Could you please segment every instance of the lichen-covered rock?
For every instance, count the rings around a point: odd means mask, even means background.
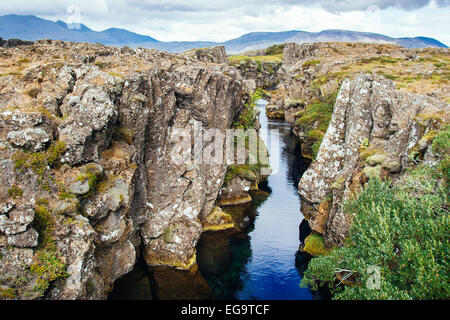
[[[43,122],[43,114],[36,112],[29,112],[25,113],[15,110],[14,111],[10,110],[5,110],[7,111],[0,112],[0,124],[3,126],[10,126],[11,130],[16,130],[35,127]]]
[[[88,193],[90,189],[89,183],[86,179],[86,181],[78,181],[68,187],[68,191],[76,195],[84,195]]]
[[[386,157],[384,154],[377,154],[370,156],[366,159],[366,163],[370,166],[373,166],[380,165],[385,161]]]
[[[282,64],[281,62],[269,61],[259,61],[248,58],[241,61],[236,61],[232,63],[239,71],[241,75],[244,80],[250,80],[254,83],[256,88],[263,88],[265,89],[272,88],[278,85],[279,81],[278,74],[278,70]]]
[[[364,168],[363,172],[366,177],[370,179],[380,178],[381,176],[381,166],[377,165],[379,166],[368,166]]]
[[[22,205],[8,212],[9,218],[5,215],[0,215],[0,232],[5,234],[7,236],[12,236],[24,232],[29,224],[33,221],[34,217],[34,210],[27,205]]]
[[[74,216],[77,214],[79,205],[80,204],[78,199],[74,198],[68,198],[63,200],[59,200],[52,204],[50,208],[51,211],[58,215],[65,215]]]
[[[384,161],[382,164],[382,168],[392,173],[396,173],[400,172],[402,167],[400,163],[398,161],[392,160],[390,161]]]
[[[341,244],[347,235],[351,220],[343,212],[342,203],[357,192],[356,185],[365,180],[361,178],[361,170],[367,178],[385,176],[389,172],[394,173],[399,172],[402,166],[410,160],[410,154],[424,133],[432,125],[432,121],[426,126],[418,124],[423,115],[433,118],[437,117],[446,122],[449,120],[449,105],[439,100],[426,96],[397,91],[392,81],[369,75],[361,75],[344,81],[334,106],[332,118],[321,145],[316,159],[302,177],[299,186],[299,192],[303,199],[302,210],[307,211],[313,221],[317,220],[318,206],[327,196],[333,198],[324,230],[312,223],[312,229],[323,234],[326,244]],[[380,151],[367,158],[367,166],[362,170],[365,162],[359,152],[363,149]],[[332,188],[336,181],[342,178],[340,188]]]
[[[31,150],[35,152],[40,151],[45,148],[45,147],[50,141],[50,137],[48,133],[44,130],[40,128],[27,128],[27,129],[16,131],[10,131],[7,136],[7,141],[11,143],[13,146]]]
[[[243,178],[236,176],[232,180],[228,182],[227,186],[221,189],[218,204],[221,206],[233,205],[244,204],[252,201],[252,199],[248,192],[250,190],[251,182]]]
[[[190,53],[177,55],[152,50],[108,47],[96,44],[41,40],[31,45],[2,51],[0,73],[9,75],[0,78],[0,251],[3,258],[0,267],[0,280],[6,275],[13,277],[6,285],[17,293],[17,299],[105,299],[112,288],[114,281],[132,269],[142,245],[145,259],[150,266],[161,265],[189,270],[196,262],[195,248],[202,231],[201,221],[208,216],[215,204],[226,173],[226,164],[181,164],[172,162],[173,136],[177,129],[189,129],[193,133],[199,123],[206,129],[214,128],[224,131],[236,120],[248,99],[239,71],[229,64],[223,47],[197,50]],[[25,284],[16,280],[23,276],[30,280]],[[202,140],[202,148],[211,143]]]
[[[204,62],[227,64],[228,64],[228,60],[224,46],[215,46],[217,47],[205,48],[195,49],[189,50],[181,54],[180,55],[188,59],[193,60],[198,60]]]
[[[15,247],[22,248],[29,248],[36,247],[38,243],[38,234],[34,229],[30,228],[29,230],[24,232],[7,237],[7,241],[8,245]]]

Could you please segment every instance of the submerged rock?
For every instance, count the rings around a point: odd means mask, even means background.
[[[202,221],[203,231],[218,231],[227,229],[232,228],[236,227],[235,226],[234,222],[231,216],[223,211],[220,207],[215,207],[212,211],[209,216],[208,216]]]

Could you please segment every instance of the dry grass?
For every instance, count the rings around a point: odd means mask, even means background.
[[[240,63],[248,59],[255,61],[266,62],[282,62],[283,60],[283,54],[278,54],[274,55],[256,56],[253,57],[240,55],[230,56],[229,59],[231,63]]]

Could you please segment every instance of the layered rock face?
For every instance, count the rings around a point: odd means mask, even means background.
[[[360,73],[370,73],[380,75],[395,82],[397,89],[401,91],[423,94],[438,98],[444,101],[450,102],[450,86],[448,86],[448,65],[449,49],[407,49],[400,46],[385,44],[349,43],[325,43],[303,44],[289,43],[284,46],[283,63],[277,74],[281,82],[274,92],[270,92],[272,97],[270,104],[266,110],[269,117],[282,118],[294,124],[293,129],[294,134],[298,136],[302,143],[302,156],[307,158],[314,159],[329,123],[337,93],[344,80]]]
[[[256,61],[248,58],[244,60],[239,63],[233,63],[234,66],[239,69],[240,73],[246,84],[249,88],[253,90],[257,88],[263,88],[265,89],[274,87],[278,85],[279,81],[278,75],[278,71],[282,64],[281,62],[265,61]]]
[[[24,45],[31,45],[34,43],[30,41],[25,41],[18,39],[13,39],[5,40],[0,37],[0,47],[9,48],[11,48]]]
[[[394,179],[403,172],[405,166],[418,157],[428,159],[432,158],[429,148],[430,140],[427,138],[438,124],[449,121],[450,107],[445,102],[427,96],[397,91],[393,82],[384,78],[365,74],[345,80],[340,89],[334,108],[331,121],[325,134],[316,159],[305,173],[299,184],[299,192],[302,197],[302,212],[309,221],[311,229],[323,235],[327,245],[340,245],[346,237],[351,223],[351,217],[345,215],[343,203],[352,197],[369,178],[390,176]]]
[[[142,241],[144,248],[143,254],[148,265],[165,265],[188,269],[195,261],[195,247],[202,230],[201,220],[206,218],[213,208],[226,171],[226,165],[179,164],[173,163],[171,154],[176,143],[172,138],[177,129],[193,129],[196,123],[201,123],[204,129],[227,129],[240,112],[246,97],[239,72],[225,63],[223,47],[179,56],[150,50],[106,47],[101,45],[68,43],[43,39],[29,46],[11,49],[0,49],[1,68],[0,87],[0,273],[2,297],[26,299],[45,297],[51,299],[105,299],[115,280],[132,269]],[[212,142],[205,138],[201,144],[203,148]]]

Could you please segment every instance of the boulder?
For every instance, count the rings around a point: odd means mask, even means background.
[[[13,146],[22,148],[30,150],[37,152],[43,150],[47,146],[51,139],[48,133],[44,130],[40,128],[27,128],[27,129],[16,131],[10,131],[7,136],[7,141],[13,145]]]

